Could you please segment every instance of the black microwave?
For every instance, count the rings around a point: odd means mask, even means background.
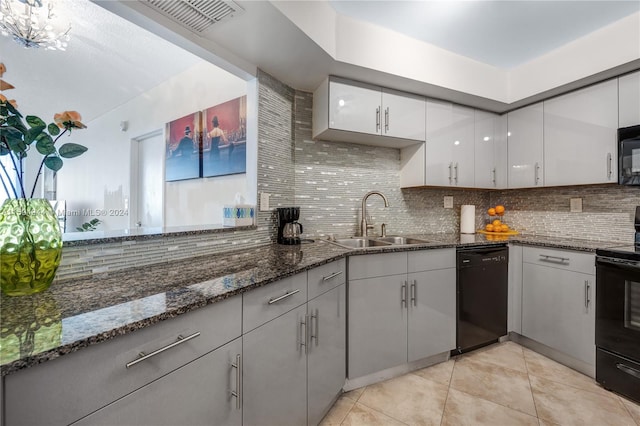
[[[627,127],[618,129],[618,183],[622,185],[636,185],[640,186],[640,124],[635,126]]]

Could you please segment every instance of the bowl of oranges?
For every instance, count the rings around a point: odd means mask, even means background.
[[[481,230],[481,232],[489,234],[509,234],[513,235],[518,233],[513,230],[505,223],[501,219],[505,212],[505,207],[502,205],[497,205],[497,206],[489,208],[487,212],[490,218],[488,223],[486,225],[484,230]]]

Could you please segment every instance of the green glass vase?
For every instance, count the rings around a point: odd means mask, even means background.
[[[10,296],[17,296],[33,294],[46,290],[53,280],[61,259],[62,251],[62,236],[56,215],[47,199],[7,199],[0,209],[0,286],[3,293]]]

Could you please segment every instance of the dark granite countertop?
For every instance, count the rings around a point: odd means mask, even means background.
[[[425,240],[426,244],[368,249],[346,249],[322,240],[297,246],[266,245],[236,252],[95,275],[91,277],[58,282],[45,292],[31,296],[15,297],[0,296],[0,372],[2,376],[144,327],[326,263],[350,255],[494,244],[513,243],[593,252],[597,247],[609,247],[622,244],[535,236],[517,236],[502,238],[480,235],[432,234],[413,236]]]

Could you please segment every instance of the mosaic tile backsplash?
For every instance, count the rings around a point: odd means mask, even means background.
[[[312,94],[294,90],[261,71],[259,75],[258,144],[258,190],[271,193],[271,208],[296,205],[301,207],[300,221],[304,226],[305,236],[314,237],[357,235],[358,231],[362,198],[367,191],[379,190],[387,196],[390,206],[386,209],[381,198],[373,195],[368,204],[369,222],[376,226],[369,234],[379,234],[381,223],[387,224],[387,234],[432,233],[455,233],[459,231],[460,206],[466,204],[476,205],[476,228],[482,228],[489,218],[485,213],[488,207],[498,204],[506,205],[505,222],[522,233],[627,243],[633,241],[633,217],[636,205],[640,205],[640,188],[608,185],[502,190],[496,191],[437,188],[422,188],[400,189],[400,151],[389,148],[312,140]],[[65,247],[57,279],[88,275],[94,273],[153,264],[245,248],[275,241],[275,217],[273,212],[256,211],[257,230],[175,237],[166,236],[157,239],[72,247]],[[583,213],[569,213],[570,198],[583,198]],[[454,207],[448,210],[443,207],[443,196],[453,196]]]

